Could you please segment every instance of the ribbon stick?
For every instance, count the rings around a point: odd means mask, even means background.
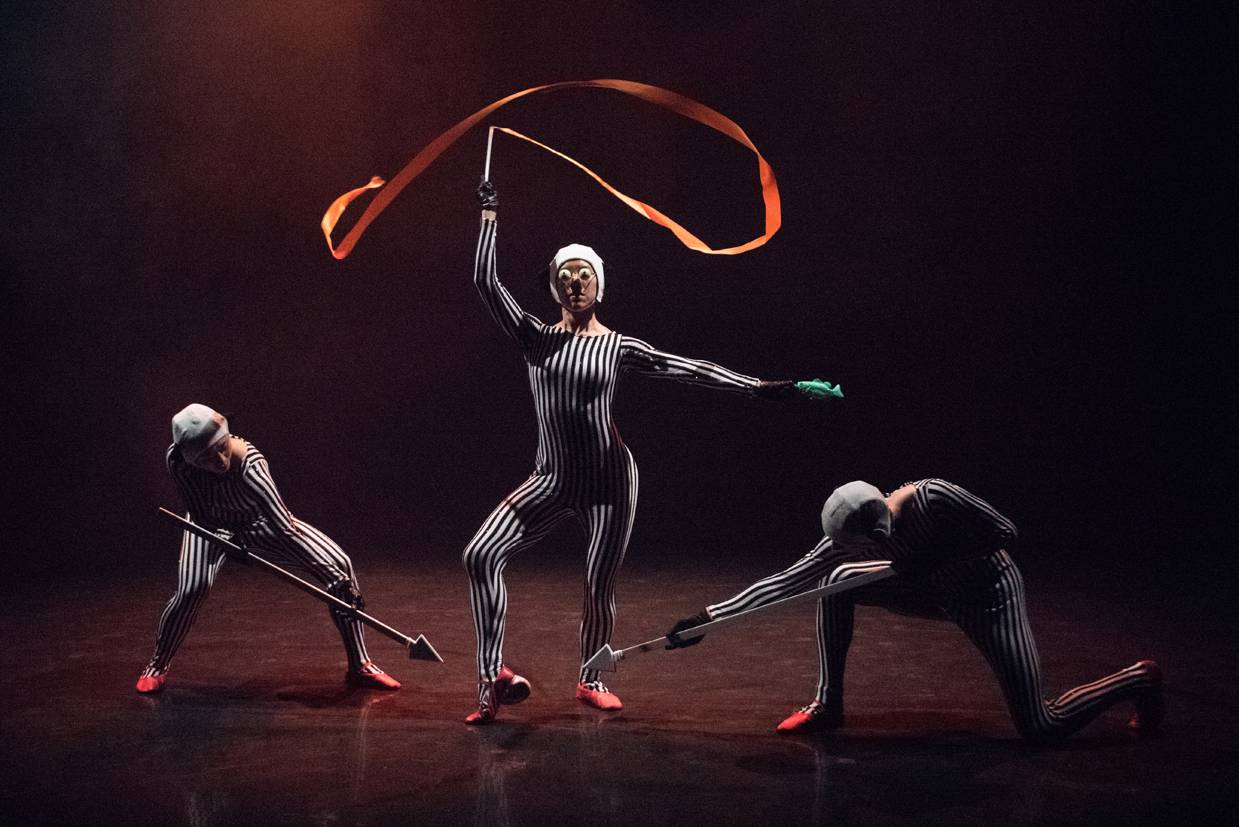
[[[686,246],[696,251],[709,254],[736,255],[764,245],[781,227],[781,202],[773,170],[742,129],[731,119],[699,102],[662,88],[632,81],[612,79],[580,80],[536,86],[514,93],[492,103],[459,122],[437,137],[415,155],[385,187],[381,178],[376,177],[364,186],[345,193],[335,200],[324,215],[321,224],[332,256],[341,260],[348,256],[366,229],[404,188],[468,130],[499,108],[515,100],[532,94],[574,88],[605,88],[631,95],[667,109],[723,133],[752,151],[757,158],[764,210],[764,232],[744,244],[718,249],[711,248],[684,227],[652,206],[621,193],[588,168],[570,157],[529,137],[503,127],[493,128],[529,142],[577,166],[624,203],[651,221],[671,231]],[[346,207],[366,190],[382,188],[336,247],[331,234]],[[487,171],[489,171],[489,143]]]
[[[495,127],[491,126],[488,131],[487,147],[484,167],[483,180],[489,180],[490,174],[490,165],[492,153],[493,140]]]

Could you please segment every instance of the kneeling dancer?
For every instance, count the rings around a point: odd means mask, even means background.
[[[501,704],[516,704],[529,696],[530,683],[503,664],[502,652],[507,604],[502,572],[513,555],[544,537],[561,520],[574,516],[588,534],[584,607],[580,632],[582,660],[610,641],[615,619],[615,582],[632,529],[638,490],[637,467],[612,418],[612,401],[620,375],[630,371],[764,398],[813,395],[791,381],[765,382],[715,365],[658,351],[644,341],[606,329],[594,315],[605,291],[603,261],[592,248],[575,243],[559,250],[549,264],[549,290],[559,305],[559,322],[549,326],[521,308],[498,279],[496,259],[497,197],[493,184],[485,180],[478,191],[482,207],[480,236],[476,253],[474,282],[496,324],[522,348],[538,421],[538,447],[532,475],[497,505],[469,543],[462,558],[470,580],[470,597],[477,638],[478,708],[464,719],[471,725],[493,721]],[[596,670],[580,668],[575,697],[585,704],[608,712],[623,708],[621,700],[602,683]]]
[[[167,452],[167,468],[181,491],[191,520],[249,550],[268,552],[310,575],[330,594],[361,610],[364,606],[350,559],[330,538],[312,526],[295,518],[284,504],[270,474],[266,459],[251,442],[230,433],[225,417],[203,404],[190,404],[172,418],[173,442]],[[183,535],[176,590],[160,619],[153,657],[138,679],[136,690],[142,694],[162,691],[173,656],[184,640],[228,554],[218,546],[187,531]],[[374,664],[366,651],[361,622],[342,612],[331,611],[332,620],[342,637],[347,655],[346,684],[363,688],[396,690],[401,684]]]
[[[1044,700],[1038,654],[1028,621],[1022,576],[1006,550],[1018,536],[1014,524],[987,503],[959,486],[936,478],[905,484],[887,496],[871,484],[857,480],[835,489],[822,510],[822,525],[825,535],[815,548],[789,568],[760,581],[735,596],[677,623],[670,632],[673,645],[692,646],[704,638],[680,639],[677,633],[712,619],[717,619],[804,591],[820,581],[823,586],[891,564],[898,573],[889,579],[820,600],[818,611],[819,684],[815,700],[781,722],[776,729],[783,734],[833,730],[843,725],[843,681],[845,661],[852,636],[854,604],[875,605],[906,615],[954,621],[981,652],[995,673],[1018,732],[1029,741],[1048,742],[1067,737],[1116,703],[1133,699],[1136,711],[1127,726],[1141,735],[1156,730],[1165,713],[1161,670],[1153,660],[1142,660],[1113,674],[1065,692],[1053,700]]]

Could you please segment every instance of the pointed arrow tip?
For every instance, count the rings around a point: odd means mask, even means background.
[[[419,635],[413,642],[409,644],[408,654],[410,659],[416,660],[420,660],[443,663],[443,659],[435,649],[425,637],[424,635]]]
[[[584,664],[584,668],[587,669],[612,672],[616,671],[617,654],[608,643],[606,644],[597,652]]]

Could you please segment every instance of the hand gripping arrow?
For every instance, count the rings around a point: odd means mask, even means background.
[[[896,573],[888,563],[877,568],[822,587],[811,590],[677,632],[676,636],[682,640],[701,637],[707,632],[752,616],[756,613],[787,606],[791,604],[834,595],[888,578]],[[584,664],[583,669],[617,671],[619,661],[631,656],[648,652],[665,651],[670,640],[669,636],[662,636],[625,649],[615,650],[607,643]]]
[[[186,530],[225,549],[229,555],[245,562],[255,562],[268,571],[333,608],[357,618],[362,623],[407,648],[409,659],[437,662],[443,662],[442,658],[423,634],[413,639],[275,564],[248,551],[211,531],[160,506],[160,512],[174,520]]]

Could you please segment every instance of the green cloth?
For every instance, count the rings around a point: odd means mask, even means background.
[[[844,395],[841,389],[837,384],[832,386],[829,382],[818,379],[803,381],[796,382],[796,388],[808,397],[816,399],[824,399],[830,397],[839,398],[843,398]]]

